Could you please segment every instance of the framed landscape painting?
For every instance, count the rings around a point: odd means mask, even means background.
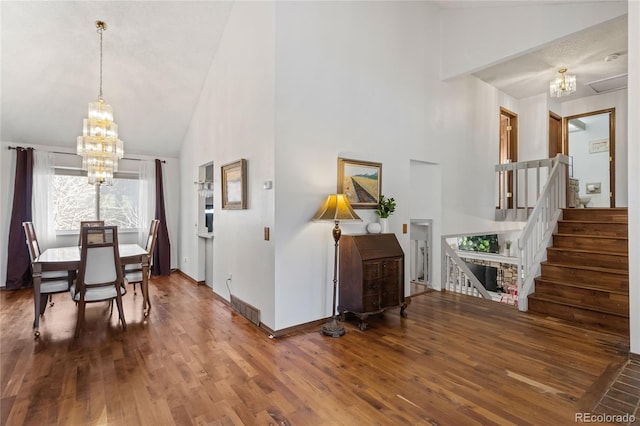
[[[342,158],[338,158],[338,170],[337,193],[346,195],[353,208],[367,208],[374,209],[378,206],[381,190],[381,174],[382,164],[378,163]]]
[[[242,159],[235,162],[223,165],[221,169],[222,173],[222,209],[246,209],[247,205],[246,198],[247,198],[246,165],[246,159]]]

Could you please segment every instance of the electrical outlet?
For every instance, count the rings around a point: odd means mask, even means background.
[[[188,262],[188,258],[186,257],[184,257],[183,262],[186,263]]]

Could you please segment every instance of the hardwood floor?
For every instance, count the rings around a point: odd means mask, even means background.
[[[539,425],[574,424],[575,413],[592,411],[627,361],[628,343],[614,335],[584,330],[560,321],[520,312],[511,306],[448,293],[432,292],[414,297],[403,320],[396,309],[368,320],[369,329],[359,332],[356,321],[346,321],[348,333],[339,340],[321,335],[316,328],[273,340],[214,296],[209,287],[197,286],[178,274],[163,278],[154,278],[149,282],[153,307],[149,320],[142,319],[140,292],[135,298],[131,287],[124,299],[128,330],[122,331],[114,314],[110,319],[106,304],[94,304],[87,307],[87,323],[80,338],[74,341],[75,307],[67,295],[58,295],[40,323],[41,338],[34,340],[31,330],[32,306],[31,291],[0,291],[1,348],[0,415],[1,425],[177,425],[204,424],[227,425],[365,425],[432,424],[443,425],[498,424]]]

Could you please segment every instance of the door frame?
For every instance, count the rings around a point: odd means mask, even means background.
[[[569,155],[569,135],[568,126],[569,120],[590,116],[609,113],[609,168],[610,190],[610,208],[615,208],[615,108],[609,108],[600,110],[584,113],[563,117],[563,147],[565,155]]]
[[[504,107],[500,106],[499,123],[499,153],[498,164],[502,164],[506,160],[513,162],[518,162],[518,115]],[[502,200],[500,196],[498,208],[502,209],[506,208],[511,209],[516,207],[514,203],[513,195],[514,191],[513,186],[513,171],[506,171],[506,180],[507,206],[501,206]],[[510,132],[507,146],[503,146],[504,143],[502,135],[502,117],[504,116],[508,117],[511,129],[506,129]],[[503,179],[499,179],[499,193],[503,194]],[[509,158],[503,158],[504,155]]]

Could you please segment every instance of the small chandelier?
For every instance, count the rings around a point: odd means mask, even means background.
[[[576,75],[564,75],[567,71],[566,67],[559,70],[560,75],[550,82],[550,97],[561,97],[570,95],[576,91]]]
[[[77,154],[83,157],[82,169],[87,171],[88,184],[113,184],[113,173],[118,169],[118,160],[124,156],[123,141],[118,138],[118,126],[113,120],[113,114],[111,106],[105,103],[103,99],[102,82],[102,73],[103,51],[102,47],[103,33],[107,28],[107,24],[102,21],[96,21],[97,32],[100,37],[100,81],[98,101],[88,103],[88,118],[83,119],[83,135],[77,138]]]
[[[212,197],[214,193],[213,188],[213,182],[209,180],[204,180],[200,181],[193,182],[195,183],[193,184],[197,185],[197,189],[199,196],[203,198],[207,198]]]

